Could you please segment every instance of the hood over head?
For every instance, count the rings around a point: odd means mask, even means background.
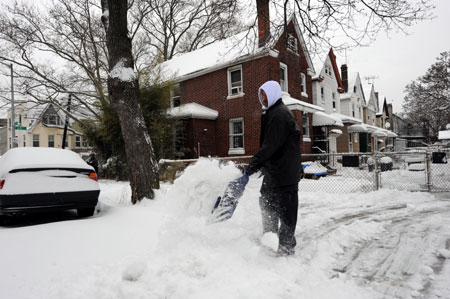
[[[281,88],[279,83],[275,81],[267,81],[259,88],[258,93],[259,99],[262,106],[264,107],[262,100],[262,96],[261,91],[262,89],[266,93],[268,101],[268,107],[265,108],[269,108],[274,104],[282,97],[282,93]]]

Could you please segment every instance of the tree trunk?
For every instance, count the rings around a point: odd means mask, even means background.
[[[125,145],[129,175],[132,193],[132,204],[145,197],[150,199],[154,198],[154,192],[152,187],[159,188],[158,167],[154,154],[152,145],[139,103],[140,94],[138,81],[134,69],[134,60],[132,56],[132,49],[131,40],[128,36],[127,23],[127,0],[101,0],[103,13],[102,20],[106,30],[107,46],[109,54],[109,70],[108,85],[109,97],[113,107],[117,112]]]

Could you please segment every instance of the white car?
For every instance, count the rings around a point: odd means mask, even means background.
[[[93,216],[100,192],[97,176],[93,167],[89,165],[75,152],[68,150],[53,148],[23,147],[9,150],[0,159],[0,215],[11,215],[37,211],[60,210],[76,209],[80,217]]]

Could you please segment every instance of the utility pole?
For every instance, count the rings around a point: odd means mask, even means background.
[[[69,123],[69,116],[66,112],[66,117],[64,129],[62,144],[62,149],[65,149],[66,140],[67,136],[67,131]],[[71,94],[69,94],[68,104],[67,111],[70,112],[71,98]]]
[[[11,148],[13,148],[17,147],[17,145],[15,135],[15,116],[14,97],[14,90],[13,71],[13,64],[10,64],[11,72]]]

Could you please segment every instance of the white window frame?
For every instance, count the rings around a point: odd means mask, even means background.
[[[82,136],[80,135],[76,135],[75,138],[75,148],[81,148],[82,146]]]
[[[288,93],[288,69],[287,65],[281,62],[280,63],[280,85],[282,92]],[[281,75],[281,71],[282,71],[284,75],[284,79],[282,83]]]
[[[353,152],[353,133],[349,133],[349,152]]]
[[[242,118],[234,118],[229,120],[229,150],[228,154],[233,155],[241,154],[245,154],[245,144],[244,135],[245,131],[244,126],[244,119]],[[234,128],[233,124],[237,122],[241,122],[242,124],[242,133],[234,133],[233,128],[234,130]],[[234,137],[237,136],[242,136],[242,147],[234,147]]]
[[[227,72],[228,84],[228,98],[231,98],[240,97],[244,95],[243,90],[243,78],[242,65],[239,65],[235,66],[228,68]],[[232,87],[231,77],[231,73],[235,71],[239,69],[241,76],[240,86],[238,86]],[[237,93],[232,94],[233,89],[237,89]]]
[[[298,53],[298,43],[297,39],[294,35],[290,34],[289,33],[288,39],[287,48],[295,53]]]
[[[353,133],[355,134],[354,137],[354,141],[353,139],[354,143],[358,143],[358,137],[359,133]]]
[[[352,103],[352,117],[355,117],[355,105],[356,104]]]
[[[176,107],[181,105],[181,96],[180,87],[179,83],[178,83],[171,86],[170,91],[170,107]],[[179,101],[180,105],[174,106],[174,99],[177,98],[178,98],[178,103]],[[177,88],[179,92],[178,95],[174,95],[175,92],[174,92],[176,88]]]
[[[33,134],[32,137],[32,146],[35,147],[40,147],[40,135],[38,134]],[[37,146],[35,146],[35,142],[37,142]],[[37,140],[35,140],[35,138],[37,135]]]
[[[308,97],[306,85],[306,75],[303,73],[300,74],[301,78],[301,95],[305,97]]]
[[[47,147],[55,147],[55,135],[49,134],[47,139],[48,143],[47,141]],[[51,142],[53,142],[53,146],[50,146],[50,137],[53,137],[53,141]]]
[[[332,94],[332,107],[335,111],[337,109],[336,100],[336,94],[334,91]]]
[[[303,112],[302,119],[302,129],[303,141],[310,141],[310,127],[309,116],[307,112]]]

